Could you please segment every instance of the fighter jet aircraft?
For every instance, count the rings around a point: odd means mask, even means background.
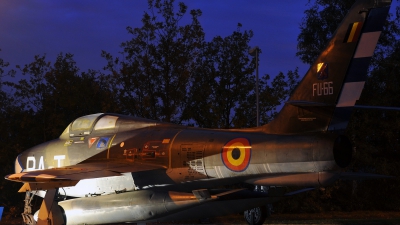
[[[301,81],[276,118],[270,123],[260,127],[244,129],[204,129],[184,126],[116,114],[104,113],[83,116],[71,122],[59,138],[34,147],[17,156],[15,163],[15,174],[7,175],[6,179],[23,183],[20,192],[27,192],[27,203],[32,193],[44,198],[36,219],[38,224],[103,224],[125,222],[140,223],[170,221],[226,215],[243,211],[246,219],[251,224],[262,224],[268,214],[267,204],[278,201],[285,197],[309,190],[300,188],[328,185],[342,178],[375,177],[371,175],[342,172],[352,159],[352,144],[343,132],[350,118],[350,114],[361,94],[367,75],[367,69],[387,16],[391,2],[387,0],[360,0],[355,3],[334,34],[331,40]],[[25,203],[28,210],[23,215],[25,223],[34,224],[29,204]],[[297,186],[299,191],[284,193],[276,186]],[[249,190],[239,184],[255,185],[259,191]]]

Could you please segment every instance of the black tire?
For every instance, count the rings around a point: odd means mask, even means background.
[[[244,211],[244,218],[248,224],[253,225],[262,225],[265,221],[268,216],[268,211],[266,207],[267,206],[262,206],[258,207]],[[251,219],[252,214],[253,212],[254,219],[252,224],[252,217]]]
[[[59,207],[62,214],[62,219],[63,217],[64,223],[61,225],[66,225],[67,224],[67,220],[66,216],[65,211],[60,205]]]

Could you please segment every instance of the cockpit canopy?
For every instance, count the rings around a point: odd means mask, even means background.
[[[70,129],[70,136],[80,136],[89,135],[93,129],[95,130],[114,129],[116,125],[116,123],[119,117],[110,115],[105,115],[101,113],[97,114],[94,114],[81,117],[80,117],[73,121],[71,126]],[[94,129],[93,127],[94,124]]]
[[[93,114],[80,117],[75,120],[66,128],[61,136],[64,137],[78,137],[90,135],[92,132],[107,133],[114,133],[118,131],[125,131],[129,130],[138,129],[150,126],[156,126],[159,122],[151,120],[115,114],[97,113],[99,114]]]

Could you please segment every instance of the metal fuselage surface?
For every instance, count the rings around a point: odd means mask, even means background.
[[[334,148],[338,136],[330,134],[280,135],[266,134],[257,129],[239,130],[212,130],[186,127],[135,118],[113,114],[112,115],[102,114],[98,119],[112,116],[116,118],[116,125],[109,129],[96,130],[92,128],[86,135],[78,135],[69,130],[71,126],[57,139],[32,148],[19,156],[16,167],[22,167],[27,171],[45,169],[78,164],[82,162],[100,161],[107,162],[114,162],[119,161],[127,163],[153,165],[159,166],[159,172],[152,171],[141,177],[140,182],[135,183],[136,187],[142,188],[151,185],[169,185],[181,183],[187,183],[197,180],[203,180],[209,178],[221,180],[221,184],[230,183],[235,183],[268,174],[287,173],[314,173],[338,170]],[[134,188],[128,178],[123,176],[114,178],[97,178],[99,183],[99,179],[109,180],[114,179],[127,179],[126,186],[115,185],[108,192],[125,189],[130,190]],[[97,191],[84,190],[86,193],[71,192],[72,196],[80,197]],[[108,181],[104,186],[110,186]],[[103,186],[101,193],[105,192]]]
[[[99,224],[125,222],[164,221],[178,220],[190,215],[199,218],[253,210],[257,207],[261,216],[256,224],[262,224],[267,215],[266,204],[310,189],[306,188],[289,193],[272,192],[271,187],[284,186],[305,187],[327,185],[338,179],[379,178],[375,175],[346,172],[341,170],[351,163],[353,150],[349,139],[342,135],[351,117],[353,108],[360,96],[365,83],[370,62],[384,25],[392,1],[385,0],[358,0],[351,8],[325,48],[305,75],[275,119],[269,123],[257,128],[220,130],[195,128],[116,114],[102,113],[79,117],[68,126],[59,138],[28,149],[18,156],[15,163],[15,173],[4,177],[10,181],[24,182],[21,191],[47,190],[39,213],[38,225],[44,225],[51,221],[63,221],[68,224]],[[269,192],[242,190],[243,186],[261,186]],[[55,197],[58,193],[70,198],[59,202]],[[253,217],[250,213],[246,220],[251,223]],[[29,210],[23,216],[31,217]],[[100,217],[107,214],[108,221]],[[30,206],[26,200],[25,209]],[[55,204],[61,207],[50,207]]]
[[[104,165],[102,169],[107,170],[107,163],[122,163],[127,167],[127,171],[134,171],[139,164],[139,171],[122,173],[122,175],[106,175],[95,178],[81,180],[74,186],[63,188],[60,194],[77,198],[59,202],[68,224],[78,224],[87,223],[100,224],[117,222],[154,221],[166,221],[187,218],[187,214],[201,218],[203,212],[215,216],[239,212],[267,203],[271,203],[283,199],[283,195],[274,195],[246,190],[218,191],[210,189],[218,186],[235,184],[243,182],[261,185],[319,185],[331,182],[336,177],[330,174],[340,169],[340,158],[351,150],[341,146],[341,136],[324,133],[314,133],[299,135],[285,135],[267,134],[258,129],[234,130],[217,130],[193,128],[163,123],[114,114],[100,114],[89,128],[84,131],[74,132],[74,122],[69,125],[60,138],[40,145],[26,151],[17,158],[16,169],[22,168],[26,171],[31,171],[62,167],[68,170],[68,166],[83,164],[100,163]],[[111,119],[116,123],[104,129],[96,129],[96,125]],[[233,205],[237,205],[221,211],[210,210],[210,207]],[[73,168],[78,172],[86,168],[79,169]],[[288,178],[281,178],[282,173]]]

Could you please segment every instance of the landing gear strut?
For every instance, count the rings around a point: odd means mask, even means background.
[[[22,214],[24,225],[61,225],[66,224],[66,219],[62,208],[58,204],[56,200],[58,192],[58,189],[51,189],[47,190],[38,213],[38,221],[35,221],[32,212],[32,207],[31,202],[35,194],[32,193],[32,191],[26,191],[24,210]]]
[[[36,223],[36,222],[33,217],[32,211],[32,207],[31,202],[33,198],[34,194],[33,195],[30,191],[26,191],[25,199],[24,202],[25,202],[24,207],[24,212],[20,215],[22,215],[23,221],[25,225],[35,225]]]

